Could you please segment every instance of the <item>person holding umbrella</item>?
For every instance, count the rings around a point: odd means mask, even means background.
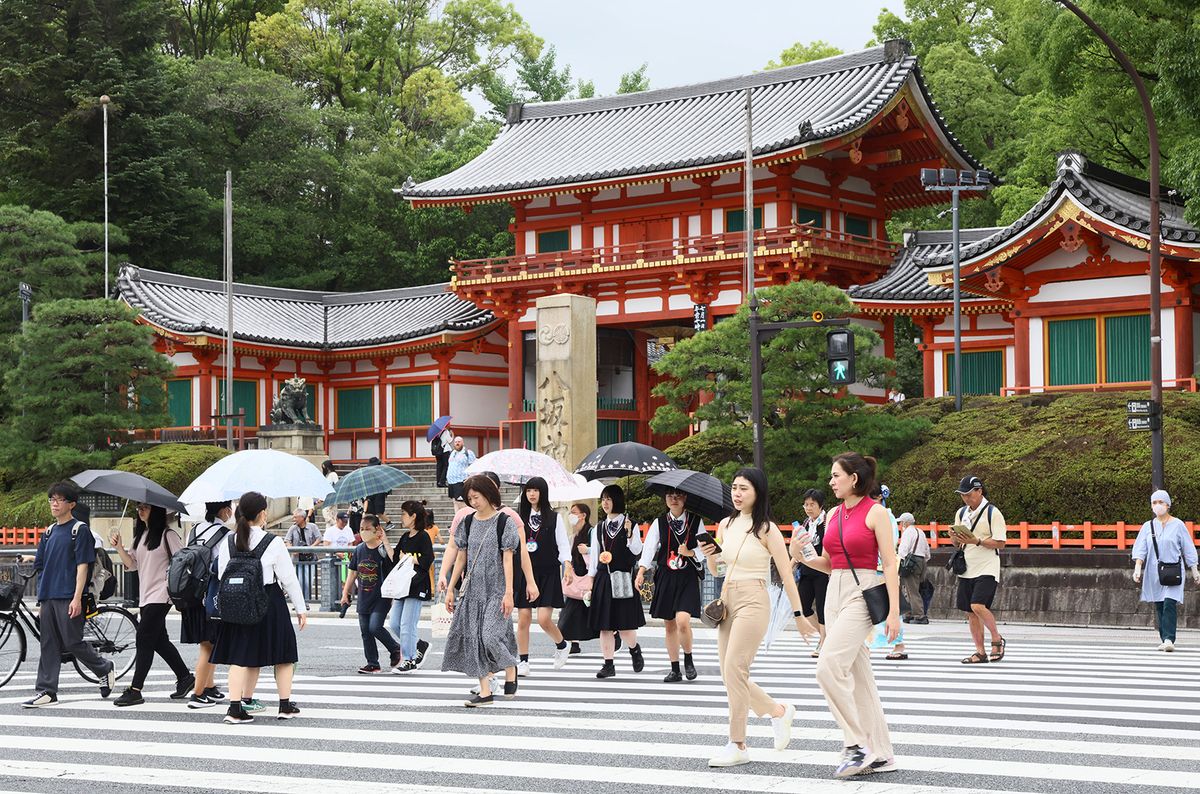
[[[536,599],[526,599],[525,576],[514,570],[514,600],[518,611],[517,638],[519,657],[518,674],[523,677],[529,675],[529,640],[533,609],[537,609],[539,625],[544,633],[552,639],[556,647],[553,660],[554,669],[560,669],[565,665],[567,657],[567,645],[561,632],[553,621],[553,609],[564,607],[562,584],[563,577],[570,581],[573,572],[570,567],[571,549],[563,522],[549,502],[549,486],[544,478],[534,476],[524,483],[518,513],[526,529],[525,545],[530,557],[538,594]]]
[[[650,525],[644,542],[634,589],[640,591],[647,570],[653,570],[654,592],[649,615],[664,620],[665,638],[671,671],[664,679],[665,683],[681,682],[685,673],[688,681],[698,678],[692,654],[691,618],[701,616],[700,585],[704,555],[698,547],[697,534],[704,527],[700,515],[684,510],[688,494],[672,487],[663,494],[667,510]],[[681,675],[679,654],[681,646],[684,654],[684,669]]]
[[[451,416],[443,416],[436,419],[427,432],[427,439],[430,443],[431,453],[435,457],[436,464],[435,485],[439,488],[447,488],[447,476],[450,453],[453,442],[453,435],[449,427]]]
[[[596,677],[602,679],[616,676],[614,663],[615,645],[614,631],[619,632],[630,653],[634,672],[641,672],[645,665],[641,647],[637,643],[637,629],[646,624],[638,590],[633,587],[632,573],[643,547],[641,538],[628,517],[624,515],[625,495],[619,485],[609,485],[602,491],[600,503],[606,517],[593,534],[589,555],[588,573],[593,579],[592,594],[589,612],[589,626],[599,633],[604,662]]]
[[[138,505],[131,550],[126,550],[119,531],[114,531],[109,539],[127,569],[139,571],[139,604],[140,612],[136,637],[136,660],[131,685],[114,701],[114,705],[123,707],[144,704],[142,690],[156,654],[166,662],[176,677],[176,687],[170,699],[182,699],[188,696],[196,681],[168,635],[165,621],[171,605],[167,590],[167,573],[171,558],[183,545],[178,535],[167,526],[166,508],[143,503]]]

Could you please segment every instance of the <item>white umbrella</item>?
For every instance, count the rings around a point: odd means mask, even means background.
[[[213,464],[191,483],[179,498],[181,502],[188,504],[239,499],[245,492],[256,491],[270,498],[285,498],[308,497],[323,499],[331,493],[332,488],[316,466],[305,459],[277,450],[245,450],[225,457]]]
[[[771,609],[768,621],[768,627],[761,646],[763,650],[768,650],[784,629],[793,619],[791,604],[783,588],[772,584],[768,588],[768,596]]]
[[[592,500],[598,499],[605,486],[603,482],[596,480],[590,481],[578,474],[572,474],[575,484],[571,486],[551,486],[549,490],[549,500],[553,503],[561,503]]]
[[[521,484],[536,476],[544,478],[551,489],[558,487],[572,487],[577,485],[573,475],[554,459],[542,453],[526,449],[506,449],[489,453],[479,458],[467,468],[467,474],[481,474],[488,471],[495,472],[504,483]]]

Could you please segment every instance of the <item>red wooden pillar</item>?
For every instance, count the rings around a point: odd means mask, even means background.
[[[451,411],[450,388],[450,364],[454,354],[450,349],[434,353],[434,358],[438,365],[438,416],[449,415]]]
[[[523,338],[516,313],[508,321],[508,343],[509,349],[508,362],[509,386],[508,407],[508,420],[517,419],[524,409],[523,400],[524,363],[523,356]],[[503,446],[515,446],[517,441],[515,426],[511,422],[508,426],[509,439],[511,443]]]
[[[647,336],[640,332],[632,331],[631,336],[633,341],[634,391],[635,404],[637,411],[637,431],[636,440],[641,443],[650,444],[650,434],[649,423],[652,409],[649,391],[649,365],[646,347],[647,343]]]
[[[892,315],[885,315],[882,319],[882,330],[881,335],[883,340],[884,350],[884,357],[893,359],[895,355],[895,317]]]
[[[934,327],[939,319],[935,317],[923,317],[916,321],[923,333],[923,342],[921,347],[923,355],[923,396],[927,398],[935,397],[936,393],[934,374],[935,352],[933,348],[934,340]]]
[[[1029,332],[1029,319],[1023,307],[1014,310],[1013,317],[1014,332],[1015,386],[1020,390],[1030,386],[1030,355]]]
[[[391,419],[388,415],[387,408],[387,369],[394,359],[390,357],[372,358],[372,363],[377,369],[378,399],[378,411],[379,457],[381,461],[387,460],[387,445],[388,429],[391,424]]]
[[[194,355],[199,366],[199,424],[203,427],[211,427],[213,423],[213,392],[214,388],[212,366],[216,358],[216,352],[211,350],[195,350]]]
[[[1194,369],[1194,343],[1192,319],[1193,315],[1190,296],[1181,289],[1176,291],[1176,303],[1174,307],[1175,353],[1175,378],[1180,379],[1192,377]]]

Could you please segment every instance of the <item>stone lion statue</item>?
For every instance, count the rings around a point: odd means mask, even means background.
[[[313,424],[313,419],[308,415],[307,403],[306,380],[300,377],[294,377],[285,381],[280,391],[275,397],[270,414],[270,420],[272,424]]]

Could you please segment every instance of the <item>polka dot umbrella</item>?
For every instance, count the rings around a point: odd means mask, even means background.
[[[577,467],[575,472],[590,480],[628,476],[648,476],[679,468],[675,462],[665,453],[651,446],[635,442],[622,442],[601,447],[586,456]]]

